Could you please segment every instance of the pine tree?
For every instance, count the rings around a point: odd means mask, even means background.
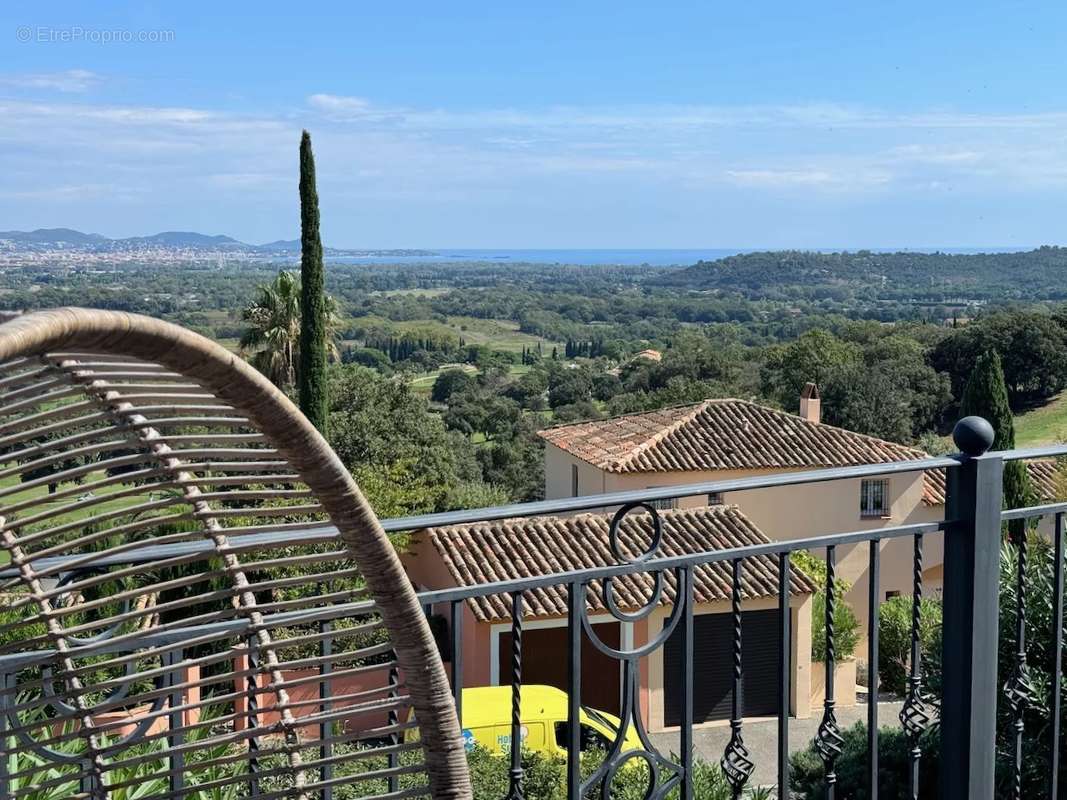
[[[327,374],[326,318],[327,312],[324,288],[324,272],[314,160],[309,133],[305,130],[302,135],[300,146],[300,173],[299,188],[301,207],[301,321],[300,344],[299,399],[301,409],[310,422],[325,436],[327,432],[328,399]]]
[[[993,427],[995,434],[992,450],[1004,450],[1013,449],[1015,445],[1014,426],[1000,357],[996,351],[990,350],[979,357],[962,393],[960,412],[961,417],[974,415],[985,418]],[[1003,482],[1003,508],[1017,508],[1026,506],[1033,497],[1024,461],[1017,460],[1004,463]],[[1009,527],[1013,535],[1020,535],[1023,525]]]

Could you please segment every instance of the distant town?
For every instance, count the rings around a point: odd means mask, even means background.
[[[248,244],[224,235],[213,236],[192,232],[165,232],[141,237],[115,238],[63,228],[0,232],[0,268],[28,266],[60,266],[83,267],[154,263],[162,265],[170,264],[209,263],[224,261],[271,261],[298,258],[300,251],[300,240],[281,240],[259,245]],[[405,257],[434,255],[433,251],[413,249],[375,250],[325,248],[325,255],[332,257]]]

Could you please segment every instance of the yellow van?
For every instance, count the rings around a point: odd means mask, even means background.
[[[497,755],[510,755],[512,690],[510,686],[494,686],[464,689],[462,693],[462,731],[466,748],[470,750],[479,745]],[[566,757],[567,745],[568,698],[566,693],[555,687],[544,685],[522,685],[520,715],[523,746],[528,750]],[[580,717],[580,747],[583,752],[590,749],[609,750],[621,725],[618,717],[583,706]],[[633,726],[628,725],[622,750],[643,749]],[[417,737],[418,729],[412,729],[408,735]]]

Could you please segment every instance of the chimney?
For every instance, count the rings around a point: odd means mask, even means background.
[[[816,384],[812,382],[807,382],[802,391],[800,398],[799,415],[808,422],[817,423],[821,422],[821,402],[819,392]]]

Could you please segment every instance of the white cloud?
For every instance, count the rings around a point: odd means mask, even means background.
[[[219,173],[208,176],[207,180],[210,184],[219,188],[230,189],[243,189],[269,186],[280,182],[291,183],[286,176],[274,173],[262,172],[247,172],[243,173]]]
[[[728,169],[725,173],[732,183],[743,186],[766,188],[790,188],[797,187],[811,189],[823,188],[830,189],[856,189],[882,186],[892,181],[894,176],[890,171],[874,167],[855,167],[847,163],[825,168],[779,169]]]
[[[131,188],[109,183],[87,183],[83,184],[70,184],[30,188],[18,190],[6,190],[0,191],[0,197],[7,199],[35,201],[81,202],[90,200],[127,198],[132,194],[137,194]]]
[[[1061,139],[1067,114],[975,115],[919,110],[904,113],[829,104],[785,106],[650,106],[445,109],[380,105],[361,97],[321,93],[307,96],[302,108],[268,108],[257,113],[188,106],[104,104],[77,98],[0,99],[0,168],[6,176],[1,213],[63,204],[63,217],[78,204],[103,209],[132,197],[143,198],[164,228],[178,225],[188,209],[203,209],[206,216],[255,215],[271,239],[293,206],[300,128],[311,130],[318,160],[320,194],[358,218],[370,205],[402,218],[408,209],[433,209],[438,218],[468,210],[470,219],[514,205],[541,209],[550,228],[556,207],[562,218],[623,201],[628,208],[646,202],[679,219],[706,200],[710,207],[745,205],[766,197],[771,204],[825,196],[831,202],[953,191],[953,195],[1067,189],[1067,151]]]
[[[103,77],[91,71],[80,69],[74,69],[65,71],[50,73],[31,73],[0,75],[0,86],[25,90],[44,90],[71,93],[82,93],[94,88],[103,81]]]
[[[370,110],[371,106],[370,102],[363,98],[322,93],[318,93],[308,97],[308,104],[317,110],[329,113],[342,113],[348,115],[361,114]]]
[[[762,169],[749,169],[745,170],[727,170],[726,175],[739,184],[755,186],[792,186],[801,185],[810,186],[825,185],[837,182],[832,174],[823,170],[784,170]]]

